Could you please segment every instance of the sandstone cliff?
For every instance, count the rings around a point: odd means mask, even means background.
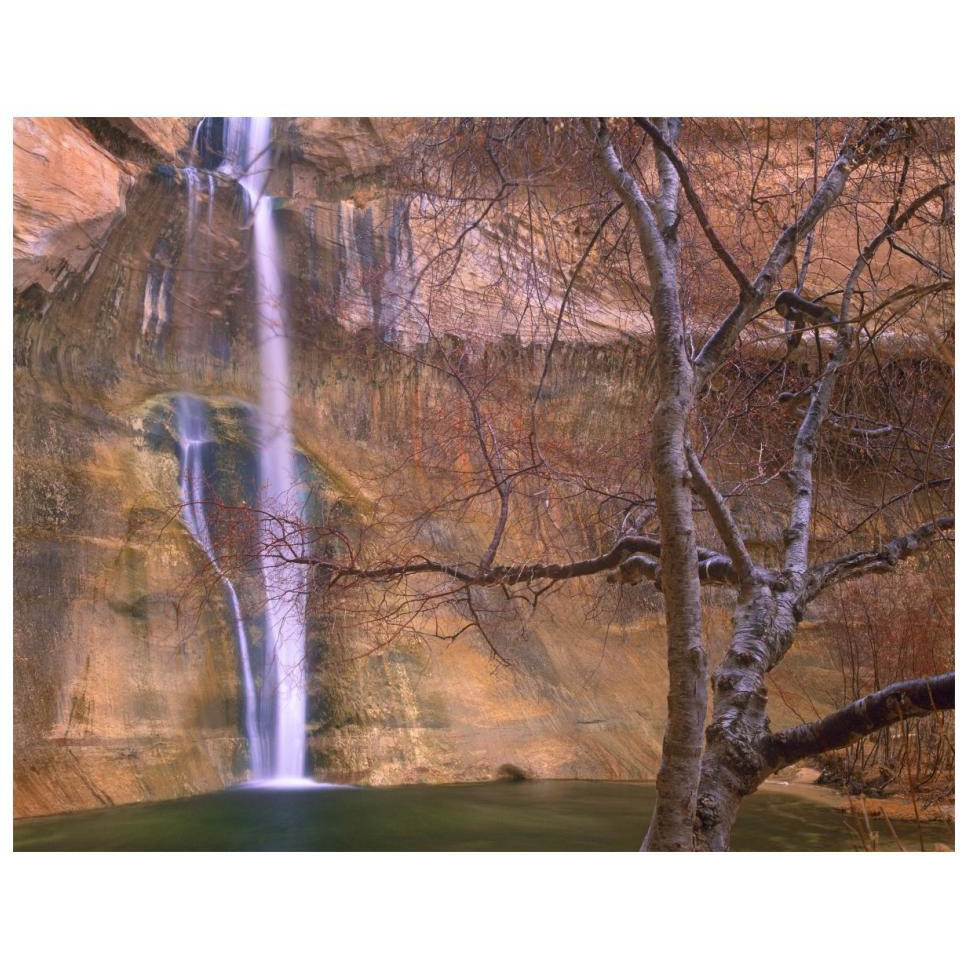
[[[237,503],[244,499],[245,411],[258,400],[258,373],[247,274],[247,231],[235,186],[195,160],[207,134],[193,120],[18,120],[15,129],[15,813],[21,816],[209,791],[243,778],[248,764],[240,719],[238,664],[224,596],[195,589],[205,559],[176,514],[178,462],[169,422],[170,396],[184,391],[204,398],[218,414],[218,463]],[[591,617],[575,593],[548,599],[521,632],[508,605],[489,613],[511,666],[498,666],[480,639],[466,635],[453,644],[406,638],[381,647],[375,630],[344,617],[312,624],[309,744],[314,775],[364,784],[494,778],[505,763],[536,777],[647,778],[655,774],[664,716],[666,675],[660,613],[650,597],[605,618]],[[277,124],[284,152],[274,176],[295,350],[294,426],[299,452],[324,485],[350,503],[378,497],[376,475],[396,460],[402,437],[427,434],[430,407],[442,406],[449,388],[427,368],[410,362],[367,336],[371,328],[416,338],[416,330],[390,312],[391,292],[410,284],[414,242],[407,212],[383,184],[390,134],[369,120],[300,121]],[[562,347],[550,387],[554,416],[595,434],[635,419],[651,372],[642,344],[625,347],[619,336],[630,320],[612,293],[601,291],[586,312],[595,341]],[[477,350],[499,349],[502,362],[528,368],[537,346],[500,340],[499,312],[490,307]],[[817,703],[833,681],[814,656],[802,662],[806,702]],[[482,543],[476,530],[442,522],[426,533],[435,544]],[[456,296],[480,296],[486,266],[480,244],[475,285]],[[773,715],[791,718],[775,696]],[[589,534],[569,531],[587,549]]]

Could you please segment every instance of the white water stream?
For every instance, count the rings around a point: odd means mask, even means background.
[[[250,745],[251,769],[254,785],[288,787],[317,785],[306,777],[306,636],[305,632],[306,568],[284,559],[306,553],[301,526],[304,515],[304,492],[297,471],[291,432],[291,399],[289,379],[289,353],[282,274],[282,249],[274,221],[272,198],[266,194],[272,155],[271,118],[227,118],[224,122],[224,156],[218,172],[236,178],[246,194],[248,225],[252,227],[252,252],[260,370],[259,451],[261,533],[260,563],[265,592],[262,684],[257,698],[249,662],[249,650],[237,595],[230,581],[224,577],[236,621],[246,703],[245,722]],[[183,457],[181,488],[188,527],[216,567],[213,548],[202,505],[203,467],[198,451],[206,440],[206,417],[178,402],[177,412]],[[188,219],[191,229],[196,220],[195,175],[189,177]],[[212,208],[213,188],[209,177],[210,203]]]
[[[257,706],[258,700],[250,659],[248,638],[237,594],[233,583],[223,572],[217,560],[206,515],[206,504],[210,498],[203,459],[204,449],[209,443],[206,406],[203,401],[185,394],[175,398],[175,409],[181,454],[180,486],[184,520],[195,541],[201,546],[226,590],[229,598],[239,650],[244,696],[244,725],[249,743],[251,770],[255,779],[265,775],[263,752]]]
[[[280,557],[304,554],[303,534],[297,527],[303,516],[303,496],[296,468],[290,425],[289,347],[284,306],[281,248],[273,216],[272,198],[265,193],[271,168],[271,118],[227,119],[225,138],[229,151],[244,146],[242,171],[238,178],[248,198],[253,231],[253,248],[260,369],[260,440],[261,510],[273,517],[262,524],[264,539],[261,564],[266,591],[266,643],[265,686],[274,694],[271,778],[293,782],[304,777],[306,752],[305,568],[286,562]]]

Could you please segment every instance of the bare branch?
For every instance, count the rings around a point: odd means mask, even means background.
[[[686,455],[691,474],[693,487],[703,502],[729,554],[740,581],[745,583],[751,579],[754,573],[754,564],[745,545],[737,524],[719,491],[713,485],[706,474],[694,450],[688,437],[685,442]]]
[[[553,334],[544,361],[543,368],[533,402],[534,412],[540,399],[550,366],[550,362],[559,340],[562,326],[563,317],[576,281],[593,248],[610,220],[623,207],[623,203],[619,202],[610,209],[598,225],[579,260],[576,264],[566,285],[561,303],[558,311]]]
[[[808,573],[807,598],[811,599],[828,587],[840,582],[876,573],[890,573],[901,562],[943,540],[942,533],[954,528],[954,516],[944,516],[922,525],[908,533],[890,540],[877,550],[856,552],[839,557],[812,568]]]
[[[658,149],[675,168],[685,195],[712,248],[734,278],[740,291],[749,291],[751,287],[749,280],[723,245],[712,226],[700,200],[691,183],[688,171],[672,147],[665,139],[656,125],[646,118],[640,117],[634,120],[648,133]]]
[[[937,676],[914,679],[893,684],[852,703],[814,723],[800,725],[762,738],[759,748],[771,772],[810,756],[841,748],[883,728],[911,717],[918,717],[941,711],[954,709],[955,693],[955,672]]]
[[[839,198],[853,170],[880,153],[897,138],[896,126],[884,118],[871,122],[856,141],[845,144],[808,204],[794,222],[783,230],[753,284],[742,293],[737,304],[697,354],[694,362],[700,389],[708,382],[741,332],[750,321],[796,249]]]
[[[827,414],[839,371],[845,360],[852,338],[848,329],[841,324],[837,324],[837,344],[822,376],[812,388],[810,399],[804,418],[796,434],[792,466],[784,474],[793,492],[789,524],[784,531],[785,555],[784,570],[796,573],[803,572],[807,567],[813,499],[813,483],[812,474],[814,458],[817,450],[819,433]],[[793,308],[821,320],[826,309],[792,294],[783,293],[778,300],[786,296],[790,297]],[[834,316],[826,310],[827,317]]]
[[[700,548],[697,567],[700,583],[707,585],[739,586],[741,579],[731,559],[724,555]],[[617,571],[607,577],[607,582],[634,584],[647,580],[651,581],[661,590],[661,566],[659,561],[652,556],[641,553],[634,553],[621,563]]]
[[[659,279],[669,259],[663,238],[655,215],[635,178],[626,171],[614,147],[605,123],[601,121],[597,129],[585,121],[589,134],[595,138],[597,158],[604,174],[624,203],[638,231],[651,285],[655,289],[659,284]]]
[[[950,184],[943,182],[915,199],[899,216],[894,216],[897,200],[892,207],[884,227],[862,250],[846,280],[839,317],[835,317],[827,308],[788,292],[781,293],[776,302],[787,311],[805,313],[816,321],[835,320],[837,344],[822,376],[813,387],[808,407],[795,439],[793,464],[785,475],[793,490],[790,522],[784,533],[786,547],[785,570],[797,573],[803,572],[807,567],[813,494],[812,471],[820,431],[829,413],[829,407],[839,371],[844,363],[853,339],[849,326],[849,311],[855,285],[883,242],[903,228],[909,220],[933,198],[942,194]]]
[[[866,439],[877,439],[883,436],[889,435],[894,432],[894,427],[889,424],[885,424],[875,427],[863,427],[846,424],[838,423],[834,414],[826,421],[825,425],[835,430]]]
[[[350,579],[358,581],[385,582],[423,574],[438,574],[452,578],[465,586],[491,586],[501,584],[511,585],[542,580],[560,581],[595,575],[618,567],[628,558],[640,554],[659,559],[662,545],[655,537],[629,536],[618,540],[611,550],[596,557],[566,563],[502,565],[485,569],[480,565],[470,564],[459,565],[446,563],[425,557],[413,558],[408,563],[367,567],[341,563],[323,557],[307,555],[285,556],[283,562],[306,565],[328,572],[339,581]],[[701,579],[709,583],[737,585],[738,581],[732,561],[726,556],[700,547],[697,552]]]

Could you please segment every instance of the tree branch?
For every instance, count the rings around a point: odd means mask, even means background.
[[[706,474],[688,437],[685,442],[687,461],[690,468],[693,488],[704,504],[727,550],[738,578],[743,583],[749,581],[754,573],[754,564],[740,533],[738,525],[720,493],[713,485]]]
[[[940,675],[898,682],[854,702],[814,723],[800,725],[763,738],[758,746],[771,772],[814,755],[841,748],[870,734],[907,718],[923,716],[935,712],[954,709],[955,693],[955,672]]]
[[[712,585],[739,586],[742,579],[730,557],[699,547],[697,569],[701,584]],[[618,571],[607,576],[607,582],[616,583],[636,584],[645,580],[652,581],[659,590],[662,586],[661,579],[662,570],[659,560],[648,554],[635,553],[619,564]]]
[[[800,574],[807,568],[812,506],[812,469],[822,427],[827,417],[837,378],[853,340],[849,322],[850,307],[856,283],[884,241],[901,230],[924,205],[948,188],[948,182],[939,184],[917,198],[896,217],[896,203],[891,208],[883,229],[864,247],[847,277],[838,318],[822,305],[813,303],[789,292],[782,292],[776,302],[786,313],[795,312],[805,313],[817,322],[828,320],[835,324],[837,343],[823,374],[813,388],[807,411],[795,438],[793,463],[786,476],[794,492],[790,522],[784,533],[786,547],[785,570]]]
[[[676,141],[680,128],[680,118],[662,118],[662,130],[655,127],[658,135],[655,146],[655,159],[660,185],[660,189],[655,206],[660,230],[669,245],[676,245],[679,216],[677,205],[677,199],[680,187],[678,172],[660,145],[664,145],[669,150]]]
[[[806,598],[811,600],[825,589],[837,583],[875,573],[890,573],[898,563],[940,541],[942,531],[954,529],[954,516],[942,516],[888,542],[876,550],[851,553],[820,564],[809,571],[807,577]]]
[[[655,215],[635,178],[625,170],[615,149],[605,122],[601,120],[597,129],[589,121],[584,121],[588,131],[595,141],[595,153],[604,174],[623,202],[638,232],[651,286],[657,287],[669,261],[669,256]]]
[[[566,580],[592,575],[614,569],[636,553],[659,559],[661,552],[660,540],[644,536],[630,536],[619,539],[609,551],[596,557],[565,563],[500,565],[486,569],[473,564],[465,565],[450,564],[424,557],[400,564],[363,567],[353,564],[343,564],[318,556],[289,555],[283,558],[284,562],[307,565],[329,572],[337,581],[353,579],[358,581],[381,582],[422,574],[436,573],[456,579],[466,586],[510,585],[541,580]],[[731,560],[723,555],[700,547],[697,552],[700,576],[709,582],[736,585],[738,581]]]
[[[723,245],[713,228],[700,200],[691,183],[688,171],[672,147],[665,139],[656,125],[646,118],[638,117],[634,121],[650,135],[658,149],[669,161],[675,169],[687,200],[694,212],[708,241],[718,257],[732,275],[740,291],[749,291],[751,287],[749,280]]]
[[[844,362],[852,340],[849,330],[827,310],[825,315],[835,323],[837,342],[835,350],[827,364],[823,375],[812,388],[809,404],[794,441],[794,452],[791,468],[783,473],[793,492],[789,524],[784,531],[785,557],[784,570],[799,574],[806,570],[808,562],[810,529],[813,505],[813,464],[817,449],[820,430],[827,414],[839,371]],[[777,301],[788,295],[791,299],[791,308],[819,319],[823,318],[824,308],[792,294],[782,293]]]
[[[557,315],[552,337],[546,353],[540,379],[532,403],[532,413],[535,427],[537,406],[540,400],[549,370],[552,357],[559,341],[564,314],[576,282],[580,273],[596,243],[601,236],[606,226],[616,213],[623,208],[623,202],[618,202],[606,214],[597,227],[574,268],[566,285]]]
[[[897,137],[896,125],[887,119],[872,120],[856,141],[845,144],[808,204],[795,221],[783,230],[753,284],[743,291],[737,304],[697,354],[694,362],[700,390],[709,381],[729,349],[760,306],[764,298],[778,278],[784,266],[793,255],[799,242],[804,239],[839,198],[853,170],[881,152]]]

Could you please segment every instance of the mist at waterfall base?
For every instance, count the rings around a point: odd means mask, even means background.
[[[243,190],[246,217],[252,229],[252,266],[260,376],[260,401],[258,410],[260,490],[258,508],[266,519],[260,522],[260,565],[265,595],[263,660],[259,690],[256,685],[245,623],[237,591],[218,563],[205,508],[208,485],[203,462],[203,450],[210,441],[205,403],[198,398],[182,395],[174,401],[181,462],[180,487],[184,522],[207,557],[228,595],[238,650],[244,701],[243,718],[249,749],[251,779],[241,786],[249,788],[310,789],[329,787],[309,779],[306,768],[306,577],[303,567],[281,561],[278,548],[304,554],[307,545],[293,533],[304,518],[305,492],[296,468],[290,421],[289,350],[284,298],[281,246],[274,221],[272,199],[266,192],[271,166],[272,118],[225,118],[222,124],[218,175],[234,178]],[[211,215],[216,180],[208,171],[204,179],[192,166],[187,173],[187,260],[192,263],[200,184],[206,183],[208,211]],[[194,137],[193,152],[197,157],[202,120]]]

